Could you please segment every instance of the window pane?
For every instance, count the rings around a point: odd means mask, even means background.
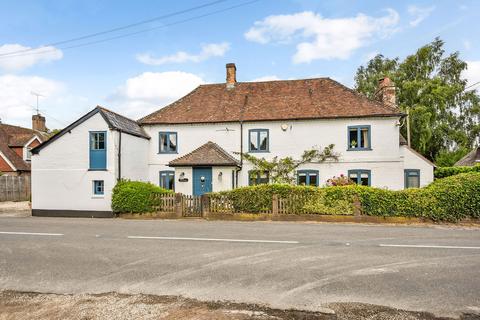
[[[250,133],[250,139],[249,137],[250,145],[250,149],[251,151],[255,151],[258,150],[258,132],[252,131]]]
[[[268,184],[269,182],[269,176],[268,172],[263,172],[258,175],[258,184]]]
[[[408,176],[407,179],[407,188],[418,188],[420,185],[419,180],[419,176]]]
[[[361,131],[361,142],[360,147],[363,148],[370,148],[370,143],[368,137],[369,139],[369,129],[367,128],[362,128]]]
[[[160,152],[166,152],[167,150],[168,143],[167,139],[167,135],[163,133],[161,133],[160,136]]]
[[[171,134],[169,134],[169,151],[172,152],[176,152],[177,150],[177,134],[173,133]]]
[[[104,150],[105,148],[105,133],[97,133],[98,139],[98,150]]]
[[[349,148],[356,148],[358,147],[358,143],[357,138],[358,140],[357,132],[358,132],[356,128],[350,128],[349,131]]]
[[[313,173],[312,172],[309,176],[309,185],[312,186],[316,186],[318,185],[317,181],[318,179],[317,174]]]
[[[263,151],[267,151],[268,149],[268,135],[267,131],[260,131],[259,133],[260,141],[260,145],[259,149]]]
[[[257,174],[252,172],[250,172],[249,175],[249,185],[256,185],[257,183]]]
[[[97,150],[98,148],[98,142],[97,142],[98,140],[97,133],[91,133],[90,135],[91,141],[90,143],[92,151],[93,150]]]
[[[361,172],[360,184],[366,186],[370,185],[369,184],[369,174],[364,172],[362,174]]]
[[[356,183],[358,183],[358,173],[356,172],[352,172],[350,173],[349,174],[349,178]]]
[[[298,176],[298,184],[301,185],[306,185],[307,183],[307,175],[304,173],[300,173]]]
[[[104,193],[104,181],[97,180],[95,181],[94,182],[94,194],[97,195],[103,195]]]
[[[169,190],[173,190],[174,188],[174,174],[169,174],[168,177],[168,188]]]

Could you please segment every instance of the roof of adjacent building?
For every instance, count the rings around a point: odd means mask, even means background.
[[[33,149],[32,148],[32,153],[36,154],[42,149],[79,125],[89,119],[95,114],[100,113],[103,118],[107,123],[110,129],[117,130],[131,135],[136,136],[141,138],[150,139],[141,126],[134,120],[128,118],[105,108],[100,106],[97,106],[91,111],[86,114],[68,126],[63,129],[55,135],[52,138]]]
[[[477,147],[470,152],[454,164],[456,165],[454,166],[473,166],[479,164],[480,164],[480,147]]]
[[[385,105],[380,102],[372,100],[341,84],[329,78],[316,78],[314,79],[290,80],[259,82],[237,82],[231,87],[227,87],[226,83],[201,85],[182,98],[163,108],[138,120],[142,124],[174,124],[251,121],[343,118],[403,116],[403,114],[395,107]]]
[[[226,151],[215,143],[210,141],[205,144],[185,155],[173,160],[169,162],[169,166],[175,167],[176,166],[239,166],[239,161],[233,157]]]
[[[36,136],[40,142],[46,141],[48,138],[48,134],[44,132],[39,131],[17,126],[0,123],[0,151],[14,167],[13,169],[20,171],[30,171],[30,163],[26,161],[11,148],[18,147],[23,147],[31,140]]]

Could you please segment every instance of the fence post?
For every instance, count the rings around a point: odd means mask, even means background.
[[[279,213],[279,199],[277,194],[273,194],[272,199],[272,214],[276,215],[277,214]]]
[[[175,202],[174,200],[175,214],[176,218],[182,218],[183,214],[183,195],[180,193],[175,193]]]
[[[210,211],[210,196],[206,194],[202,194],[204,195],[201,195],[201,204],[202,216],[203,218],[207,218]]]

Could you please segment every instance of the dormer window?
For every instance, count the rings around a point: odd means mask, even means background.
[[[31,161],[31,157],[32,153],[31,152],[32,148],[31,147],[27,147],[26,150],[26,161]]]

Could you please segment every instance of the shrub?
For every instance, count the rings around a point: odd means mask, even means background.
[[[342,174],[338,177],[334,176],[333,178],[328,179],[326,185],[329,186],[342,186],[351,185],[355,184],[355,182],[346,176]]]
[[[171,193],[172,191],[161,188],[151,183],[136,181],[120,180],[113,189],[112,198],[112,211],[119,213],[136,213],[151,212],[153,204],[153,195],[156,193]]]
[[[280,197],[290,199],[290,213],[330,214],[354,214],[354,203],[357,199],[360,203],[362,214],[374,216],[397,216],[426,218],[436,221],[456,221],[467,218],[480,218],[480,172],[460,173],[446,178],[438,179],[428,186],[423,188],[414,188],[398,191],[355,185],[326,187],[322,188],[306,186],[278,185],[264,185],[245,187],[219,193],[232,201],[235,211],[257,213],[272,210],[272,197],[275,193]]]
[[[478,164],[474,166],[463,166],[445,167],[441,167],[437,168],[434,172],[435,178],[444,178],[449,176],[456,175],[461,173],[476,172],[480,172],[480,164]]]

